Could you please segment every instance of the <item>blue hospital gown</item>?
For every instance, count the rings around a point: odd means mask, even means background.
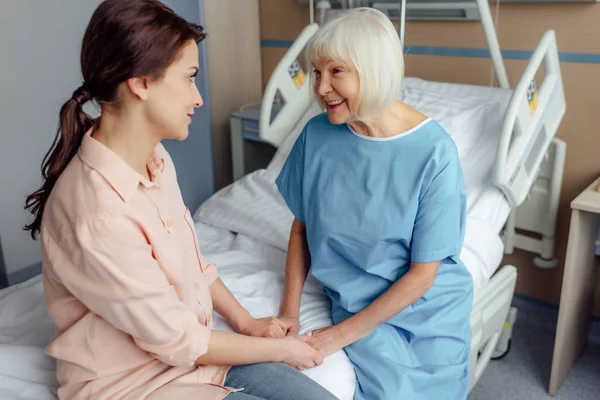
[[[470,320],[473,296],[472,278],[460,258],[465,229],[466,195],[462,171],[454,142],[438,123],[430,118],[408,132],[384,139],[372,138],[354,133],[347,124],[333,125],[323,113],[309,121],[293,147],[276,182],[279,190],[295,217],[305,224],[313,274],[322,284],[332,303],[332,319],[337,324],[365,308],[407,272],[412,262],[442,261],[433,286],[424,296],[363,338],[345,348],[357,374],[356,400],[422,400],[465,399],[468,393],[471,333]]]

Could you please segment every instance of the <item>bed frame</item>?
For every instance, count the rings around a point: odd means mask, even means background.
[[[554,30],[548,30],[542,37],[513,93],[504,118],[504,123],[496,157],[494,183],[501,189],[511,206],[511,212],[502,235],[506,253],[511,253],[515,247],[539,254],[534,263],[542,267],[552,267],[557,263],[552,257],[554,242],[554,231],[566,146],[555,134],[564,115],[566,107]],[[511,265],[503,265],[475,297],[471,316],[472,336],[470,389],[476,384],[491,359],[502,356],[509,349],[512,330],[518,311],[511,304],[517,277],[517,269]],[[299,68],[298,58],[310,39],[318,29],[318,24],[311,23],[303,30],[276,67],[266,87],[261,106],[259,125],[259,137],[277,148],[293,129],[312,101],[310,84]],[[508,89],[510,87],[487,0],[476,0],[479,10],[499,86]],[[542,235],[542,239],[536,239],[517,232],[518,228]],[[544,75],[538,86],[537,81],[542,64]],[[272,117],[274,102],[280,110]]]

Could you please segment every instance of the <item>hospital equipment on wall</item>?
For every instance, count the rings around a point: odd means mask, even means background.
[[[507,254],[518,248],[538,254],[534,263],[541,267],[552,267],[557,264],[553,257],[554,231],[566,149],[566,144],[555,136],[566,109],[564,93],[554,30],[549,30],[544,33],[517,85],[511,89],[509,83],[489,6],[486,0],[476,1],[497,80],[501,89],[511,90],[512,94],[504,115],[500,139],[497,146],[493,176],[494,183],[503,193],[511,209],[502,236]],[[510,307],[517,275],[515,266],[505,265],[493,275],[482,292],[475,298],[471,319],[473,335],[471,387],[475,385],[491,358],[500,357],[508,348],[517,309]],[[279,147],[310,105],[311,97],[308,79],[299,85],[297,78],[298,71],[289,67],[295,65],[306,44],[318,29],[318,24],[310,23],[299,35],[274,70],[264,92],[259,121],[259,138]],[[272,119],[273,99],[278,94],[283,100],[280,110]],[[517,229],[526,229],[542,236],[541,240],[517,233]],[[544,75],[541,81],[536,81],[536,73],[543,67]],[[404,21],[400,21],[400,34],[403,38]]]

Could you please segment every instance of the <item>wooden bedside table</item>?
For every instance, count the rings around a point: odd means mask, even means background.
[[[594,263],[594,245],[597,238],[600,219],[600,193],[598,189],[600,177],[571,202],[572,211],[570,225],[561,294],[549,389],[551,395],[556,394],[561,383],[567,376],[576,358],[580,355],[588,340],[590,316],[596,284],[596,269]]]

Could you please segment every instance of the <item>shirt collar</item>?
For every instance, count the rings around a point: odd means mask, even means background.
[[[152,187],[157,185],[157,177],[164,171],[164,159],[154,150],[147,164],[148,169],[151,175],[151,181],[142,176],[130,166],[119,156],[103,144],[91,137],[93,128],[84,134],[78,155],[82,161],[91,168],[101,174],[126,203],[132,198],[140,183],[147,187]]]

